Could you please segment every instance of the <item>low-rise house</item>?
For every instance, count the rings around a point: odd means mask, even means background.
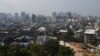
[[[74,32],[74,41],[83,43],[84,41],[84,34],[83,29],[80,29]]]
[[[42,45],[49,39],[53,39],[57,40],[57,37],[47,36],[48,35],[44,35],[42,36],[37,36],[36,43],[37,44]]]
[[[19,42],[19,45],[23,47],[25,47],[29,45],[30,43],[34,43],[33,37],[26,36],[22,36],[22,37],[15,39],[18,41],[13,43],[15,43]]]
[[[47,37],[45,36],[37,36],[36,43],[40,45],[41,45],[46,41]]]
[[[28,46],[29,42],[29,40],[24,37],[21,39],[20,40],[20,46],[25,47],[23,46]]]
[[[68,32],[67,30],[59,30],[57,33],[57,39],[60,40],[64,40],[65,36],[69,33]]]
[[[87,43],[87,42],[94,43],[96,40],[96,33],[94,29],[86,29],[84,33],[84,42]]]
[[[41,27],[36,30],[40,32],[45,32],[46,30],[46,28],[45,27]]]
[[[36,30],[37,35],[42,35],[46,34],[46,30],[47,31],[45,27],[41,27]]]
[[[65,42],[63,41],[59,41],[59,45],[65,46]]]
[[[0,40],[0,46],[4,46],[4,42]]]
[[[84,34],[82,29],[80,29],[74,32],[74,37],[77,38],[83,38],[83,36]]]
[[[98,30],[96,31],[97,35],[97,38],[100,39],[100,30]]]
[[[96,38],[97,40],[96,45],[99,45],[100,43],[100,30],[98,29],[96,29]]]

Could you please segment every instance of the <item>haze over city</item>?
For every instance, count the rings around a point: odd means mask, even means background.
[[[100,8],[99,6],[100,4],[100,0],[0,0],[0,56],[100,56],[100,10],[99,12]]]
[[[0,12],[11,13],[20,12],[24,11],[32,14],[33,13],[38,14],[51,15],[51,13],[55,11],[58,12],[65,12],[69,11],[77,13],[84,15],[87,15],[100,16],[99,10],[100,10],[99,6],[100,4],[100,0],[0,0]]]

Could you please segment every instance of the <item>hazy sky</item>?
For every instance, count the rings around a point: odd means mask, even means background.
[[[100,16],[100,0],[0,0],[0,12],[6,12],[11,13],[24,11],[29,13],[42,14],[49,15],[54,11],[60,12],[59,11],[65,12],[69,11],[74,12],[76,12],[83,15],[95,15]]]

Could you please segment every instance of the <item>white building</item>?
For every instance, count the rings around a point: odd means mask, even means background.
[[[95,42],[96,34],[95,30],[93,29],[86,29],[84,33],[84,41],[85,43],[89,42],[93,42],[91,43]]]

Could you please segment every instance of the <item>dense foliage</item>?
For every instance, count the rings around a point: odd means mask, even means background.
[[[74,56],[74,51],[68,47],[60,46],[57,40],[48,40],[48,42],[47,40],[45,44],[41,46],[36,44],[31,44],[27,47],[23,47],[25,48],[18,46],[0,46],[0,56]]]

